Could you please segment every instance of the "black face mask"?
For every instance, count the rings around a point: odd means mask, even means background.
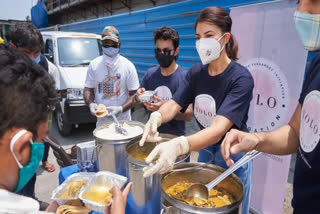
[[[155,57],[160,65],[160,67],[167,68],[169,67],[175,58],[175,56],[173,55],[161,54],[163,53],[155,51]]]

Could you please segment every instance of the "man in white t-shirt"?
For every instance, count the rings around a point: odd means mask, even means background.
[[[131,120],[130,108],[132,103],[132,98],[139,86],[138,76],[134,64],[127,59],[119,54],[120,42],[118,30],[112,26],[106,26],[101,35],[103,55],[98,57],[92,61],[89,66],[85,83],[84,96],[85,101],[89,107],[92,114],[95,115],[97,108],[97,104],[102,104],[106,105],[109,112],[109,114],[115,114],[119,120]],[[105,117],[103,118],[99,118],[97,122],[97,127],[113,119],[109,117]]]

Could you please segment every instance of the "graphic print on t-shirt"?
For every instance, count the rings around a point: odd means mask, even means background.
[[[120,94],[121,75],[120,73],[116,73],[116,75],[110,76],[112,75],[107,75],[103,81],[98,83],[98,94],[103,93],[103,98],[109,98],[115,96],[119,96]]]
[[[314,90],[309,93],[305,98],[303,104],[301,112],[300,133],[300,145],[303,151],[307,153],[312,152],[318,144],[320,139],[320,134],[319,130],[320,124],[320,92],[316,90]]]
[[[156,96],[160,97],[163,101],[163,102],[167,102],[168,101],[172,98],[172,94],[170,90],[167,86],[160,86],[155,89],[156,95]]]
[[[202,126],[206,128],[210,126],[216,114],[216,105],[215,101],[213,97],[207,94],[201,94],[197,96],[196,96],[195,100],[194,111],[195,116],[197,120]]]

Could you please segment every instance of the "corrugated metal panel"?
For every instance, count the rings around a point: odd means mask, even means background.
[[[179,32],[180,38],[180,52],[178,62],[179,64],[188,68],[195,62],[200,60],[195,48],[194,23],[201,9],[211,6],[219,6],[228,10],[232,7],[274,1],[276,0],[189,0],[159,7],[146,10],[123,14],[65,25],[60,25],[60,30],[65,31],[76,31],[100,34],[105,25],[114,25],[119,31],[122,44],[120,53],[133,62],[138,70],[139,78],[141,78],[147,69],[157,63],[154,57],[154,52],[153,31],[158,27],[166,25],[174,28]]]

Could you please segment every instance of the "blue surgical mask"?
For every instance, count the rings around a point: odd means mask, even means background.
[[[44,144],[42,143],[32,142],[30,139],[31,148],[30,159],[27,165],[26,166],[22,166],[20,162],[18,160],[16,156],[13,151],[14,145],[17,140],[23,135],[26,133],[26,130],[20,130],[12,139],[10,143],[10,150],[20,169],[19,172],[19,177],[17,186],[15,190],[15,192],[19,192],[28,182],[33,176],[38,168],[39,164],[42,159],[44,152]]]
[[[297,11],[295,11],[294,15],[294,19],[297,32],[300,38],[301,39],[305,49],[309,51],[315,51],[320,50],[320,14],[312,14],[304,13]]]
[[[40,61],[40,54],[35,58],[33,59],[38,65]]]
[[[113,58],[113,57],[117,56],[117,55],[119,52],[119,48],[109,47],[108,48],[102,47],[103,53],[109,57]]]

